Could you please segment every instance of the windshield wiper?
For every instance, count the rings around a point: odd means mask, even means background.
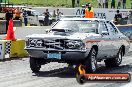
[[[51,31],[63,32],[65,32],[65,29],[51,29]]]
[[[62,28],[64,29],[51,29],[51,31],[63,32],[67,33],[71,32],[75,32],[73,31],[72,30],[67,28]]]

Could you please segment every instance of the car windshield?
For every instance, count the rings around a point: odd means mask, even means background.
[[[96,21],[92,21],[94,20],[90,21],[92,20],[61,20],[53,26],[52,29],[59,29],[68,30],[74,32],[90,33],[97,33],[98,22]]]

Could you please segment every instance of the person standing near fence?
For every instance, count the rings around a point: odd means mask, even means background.
[[[123,8],[124,9],[126,9],[126,0],[122,0]]]
[[[121,23],[122,16],[119,10],[117,10],[117,14],[116,12],[114,19],[114,22],[116,25]]]
[[[131,3],[131,10],[132,8],[132,0],[130,1]]]
[[[122,0],[117,0],[117,9],[121,9],[121,4]]]
[[[98,8],[102,8],[102,0],[97,0],[98,2]]]
[[[47,8],[45,13],[44,11],[44,17],[45,15],[44,22],[44,26],[48,26],[49,24],[49,17],[50,15]]]
[[[80,5],[80,0],[77,0],[77,7],[81,6]]]
[[[75,0],[72,0],[72,6],[74,9],[75,5]]]
[[[109,0],[105,0],[105,8],[108,8],[108,4]]]
[[[15,18],[13,19],[18,20],[20,20],[21,14],[21,12],[18,7],[15,11]]]
[[[24,22],[24,23],[26,27],[28,23],[28,15],[26,10],[24,10],[23,14]]]
[[[6,33],[7,33],[9,22],[9,20],[13,18],[13,14],[12,10],[9,9],[9,11],[8,9],[5,15],[6,23]]]
[[[105,4],[106,0],[103,0],[103,8],[105,8]]]
[[[55,22],[56,20],[56,14],[54,9],[52,16],[52,22]]]
[[[111,0],[111,8],[115,8],[115,0]]]
[[[83,17],[88,18],[94,18],[94,13],[92,5],[89,3],[88,4],[87,3],[84,11],[84,15],[86,15]]]
[[[60,18],[62,14],[63,15],[64,14],[60,12],[58,8],[57,11],[57,15],[56,13],[57,18],[57,22]]]

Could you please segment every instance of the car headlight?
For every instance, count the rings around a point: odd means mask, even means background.
[[[36,43],[36,47],[42,47],[43,43],[43,41],[41,40],[37,40]]]
[[[42,47],[43,45],[43,40],[39,39],[35,39],[29,38],[28,40],[27,38],[26,45],[28,47]]]
[[[83,47],[84,45],[82,41],[78,40],[72,40],[74,41],[70,41],[66,44],[68,48],[73,49],[79,49]]]
[[[36,45],[36,41],[38,40],[34,39],[29,39],[29,46],[31,47],[35,47]]]
[[[26,41],[26,46],[29,47],[35,47],[36,45],[37,39],[27,38]]]

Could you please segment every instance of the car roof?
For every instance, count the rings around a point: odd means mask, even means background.
[[[92,20],[95,21],[93,20],[100,21],[105,21],[105,19],[93,18],[62,18],[59,20],[78,20],[76,21],[81,20]]]

